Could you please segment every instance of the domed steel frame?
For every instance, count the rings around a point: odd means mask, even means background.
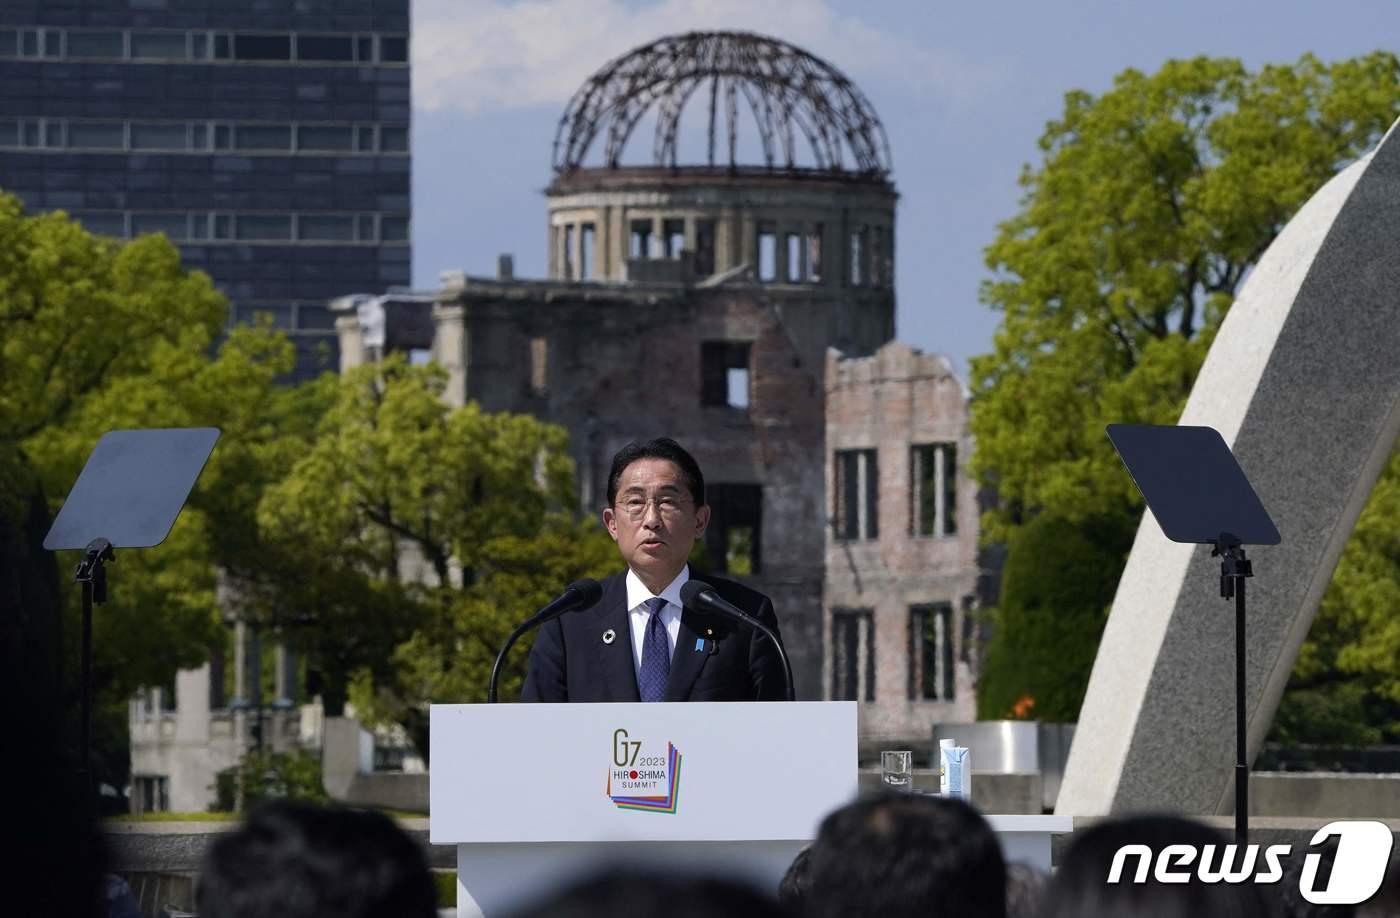
[[[560,121],[554,141],[553,166],[558,174],[586,168],[584,160],[598,135],[604,134],[603,165],[620,169],[622,154],[636,126],[649,109],[657,110],[653,166],[678,169],[678,134],[682,112],[696,91],[708,96],[708,167],[723,167],[716,156],[720,130],[725,131],[729,170],[743,169],[737,158],[740,95],[755,117],[767,170],[781,169],[793,172],[854,173],[884,178],[893,170],[886,132],[867,99],[849,79],[827,62],[789,44],[766,36],[741,32],[694,32],[666,37],[614,59],[594,74],[572,97]],[[815,166],[798,166],[798,135],[806,138]]]

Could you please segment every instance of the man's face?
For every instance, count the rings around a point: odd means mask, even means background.
[[[626,563],[655,591],[663,589],[685,564],[695,540],[702,536],[710,516],[709,507],[696,507],[679,467],[667,459],[646,458],[633,461],[621,473],[614,505],[603,510],[603,521]]]

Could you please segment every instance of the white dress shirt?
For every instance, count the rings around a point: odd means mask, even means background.
[[[681,587],[689,580],[688,563],[676,577],[660,594],[653,594],[630,568],[625,577],[630,628],[634,655],[634,670],[639,679],[644,642],[649,613],[643,603],[657,595],[667,601],[660,614],[667,633],[670,652],[674,656],[682,613]]]

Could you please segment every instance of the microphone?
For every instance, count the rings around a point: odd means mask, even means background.
[[[594,579],[582,579],[572,583],[557,597],[530,618],[516,627],[504,643],[495,660],[488,685],[488,703],[497,703],[498,681],[503,663],[511,647],[526,632],[571,611],[589,608],[598,602],[602,595],[602,586]]]
[[[698,611],[715,613],[738,621],[759,631],[771,641],[777,650],[784,669],[787,701],[795,701],[795,696],[791,668],[784,648],[774,631],[758,619],[719,596],[711,585],[702,581],[691,579],[683,585],[680,592],[684,606]]]

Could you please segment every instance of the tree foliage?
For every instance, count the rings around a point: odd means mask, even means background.
[[[91,235],[60,212],[26,217],[16,199],[0,193],[0,442],[7,479],[27,482],[28,492],[5,490],[5,518],[14,520],[14,495],[36,494],[46,511],[27,525],[37,543],[103,432],[128,427],[217,426],[225,432],[186,509],[165,544],[150,550],[119,551],[109,573],[109,600],[94,615],[94,677],[99,717],[96,735],[102,743],[106,773],[118,781],[125,769],[124,702],[138,686],[169,683],[178,668],[200,664],[222,636],[215,584],[215,564],[247,564],[247,545],[234,536],[256,530],[252,492],[275,473],[275,458],[296,452],[286,444],[310,429],[314,407],[307,395],[274,385],[291,366],[292,350],[285,338],[266,329],[239,329],[223,339],[228,304],[205,274],[183,270],[176,248],[161,236],[147,236],[125,243]],[[78,590],[70,586],[58,590],[64,619],[63,655],[67,666],[76,668]],[[59,572],[71,572],[78,553],[59,553]],[[75,704],[75,681],[69,676],[66,704]]]
[[[402,723],[425,754],[427,704],[481,700],[495,653],[512,626],[574,578],[604,575],[617,566],[616,552],[597,521],[576,519],[573,467],[564,430],[528,416],[484,413],[475,403],[453,409],[441,399],[446,374],[438,367],[411,367],[394,358],[348,373],[319,429],[315,444],[263,498],[258,514],[266,536],[304,571],[303,590],[248,597],[285,634],[308,653],[329,683],[353,684],[357,711],[377,721]],[[508,694],[520,687],[524,650],[518,649],[502,688]]]
[[[984,536],[1016,548],[1021,530],[1040,513],[1082,528],[1135,523],[1143,504],[1103,433],[1109,422],[1175,423],[1217,328],[1248,273],[1293,214],[1338,170],[1370,149],[1400,113],[1400,64],[1391,53],[1378,52],[1328,65],[1307,54],[1295,63],[1249,71],[1237,60],[1202,58],[1169,62],[1153,75],[1125,70],[1106,93],[1069,92],[1062,116],[1048,125],[1040,141],[1043,161],[1022,171],[1022,207],[1000,230],[985,254],[993,276],[982,289],[982,300],[1002,314],[992,353],[972,361],[974,472],[999,495],[999,505],[984,516]],[[1352,637],[1310,641],[1294,677],[1304,686],[1345,673],[1350,682],[1370,677],[1377,692],[1391,691],[1378,673],[1400,671],[1388,638],[1373,646],[1361,635],[1389,634],[1395,622],[1381,595],[1395,588],[1381,545],[1388,524],[1377,518],[1364,547],[1349,547],[1314,633],[1335,627]],[[1064,597],[1070,608],[1091,608],[1100,592],[1092,579],[1078,597]],[[996,641],[1028,642],[1014,634],[1016,616],[1009,607]],[[1079,684],[1076,663],[1063,672],[1068,685]],[[1127,545],[1116,560],[1103,559],[1118,576]]]
[[[993,614],[994,638],[988,648],[978,685],[978,716],[983,719],[1030,718],[1050,722],[1076,722],[1118,579],[1120,560],[1130,545],[1134,532],[1117,518],[1074,523],[1044,513],[1019,530],[1009,550],[1003,576],[1000,604]]]
[[[1040,141],[1044,162],[1020,176],[1025,193],[1020,212],[1002,225],[986,256],[995,277],[984,285],[982,300],[1002,314],[992,353],[972,361],[974,467],[986,483],[996,484],[1001,505],[984,520],[988,537],[1004,540],[1035,512],[1048,511],[1070,520],[1134,513],[1142,507],[1131,482],[1121,472],[1103,432],[1109,422],[1173,423],[1178,417],[1214,332],[1247,273],[1297,209],[1339,168],[1371,148],[1400,112],[1400,66],[1392,54],[1380,52],[1327,66],[1309,55],[1290,66],[1269,66],[1252,73],[1235,60],[1202,58],[1169,62],[1153,75],[1126,70],[1101,97],[1077,90],[1066,95],[1064,114],[1049,124]]]

